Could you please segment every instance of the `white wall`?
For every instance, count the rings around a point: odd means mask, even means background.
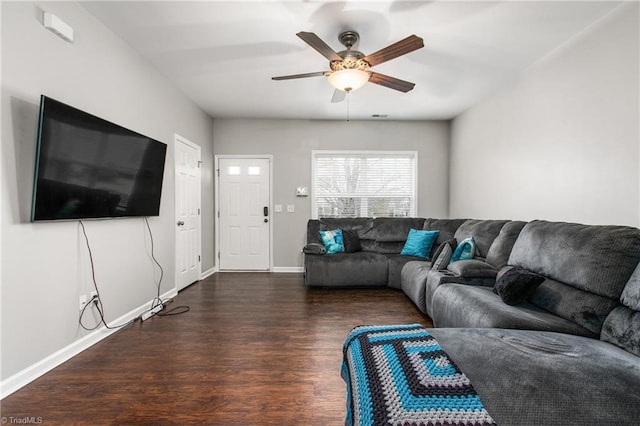
[[[639,109],[639,33],[638,2],[623,5],[527,71],[517,83],[493,95],[453,120],[450,174],[450,215],[479,218],[542,219],[579,222],[591,224],[611,224],[640,225]]]
[[[174,216],[173,136],[176,132],[201,146],[204,162],[209,164],[203,183],[203,212],[210,215],[203,218],[203,269],[213,267],[213,243],[212,120],[124,43],[76,3],[2,2],[2,94],[2,188],[1,379],[5,381],[56,352],[77,343],[87,334],[78,324],[78,296],[92,290],[87,253],[77,222],[45,223],[29,223],[39,96],[44,94],[168,144],[160,217],[150,219],[155,241],[155,254],[165,271],[161,293],[174,289]],[[94,256],[97,278],[106,312],[106,320],[111,321],[151,301],[156,292],[155,281],[158,277],[150,258],[149,242],[142,219],[86,220],[86,226]],[[42,9],[54,13],[75,29],[75,43],[67,43],[41,26]]]
[[[274,267],[302,267],[301,250],[306,240],[306,224],[311,215],[311,198],[296,198],[296,188],[301,185],[311,189],[311,150],[383,150],[418,151],[418,217],[447,217],[448,193],[448,156],[449,122],[340,121],[276,120],[214,119],[214,155],[271,154],[274,159],[273,170],[274,204],[294,204],[296,213],[273,213],[274,239]]]

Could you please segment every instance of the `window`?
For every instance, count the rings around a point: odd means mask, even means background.
[[[248,169],[248,175],[253,176],[259,176],[260,174],[260,166],[249,166]]]
[[[416,173],[417,152],[369,151],[312,151],[312,218],[333,217],[382,217],[415,216],[416,196]]]

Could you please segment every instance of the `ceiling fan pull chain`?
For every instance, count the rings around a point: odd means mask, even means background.
[[[350,91],[348,91],[346,95],[347,101],[347,122],[351,121],[350,120]]]

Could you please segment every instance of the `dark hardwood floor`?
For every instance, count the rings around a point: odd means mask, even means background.
[[[339,425],[344,423],[345,405],[345,385],[340,376],[343,341],[351,328],[359,324],[431,323],[401,291],[392,289],[306,289],[301,274],[244,273],[219,273],[180,292],[168,309],[178,305],[189,305],[191,310],[183,315],[154,317],[143,323],[138,322],[114,334],[3,400],[1,404],[2,417],[41,417],[44,424],[126,424],[291,425]]]

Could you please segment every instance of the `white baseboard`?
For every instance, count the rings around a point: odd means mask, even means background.
[[[273,267],[271,272],[278,273],[303,273],[304,271],[304,267]]]
[[[87,335],[80,338],[67,346],[0,382],[0,399],[3,399],[51,370],[119,330],[120,329],[108,329],[103,326]],[[111,325],[116,324],[123,324],[137,317],[148,309],[152,300],[110,322]],[[161,299],[173,298],[178,294],[175,288],[161,295]]]
[[[217,272],[218,272],[218,268],[217,267],[213,267],[207,270],[208,271],[201,272],[199,279],[199,280],[203,280],[207,278]]]

